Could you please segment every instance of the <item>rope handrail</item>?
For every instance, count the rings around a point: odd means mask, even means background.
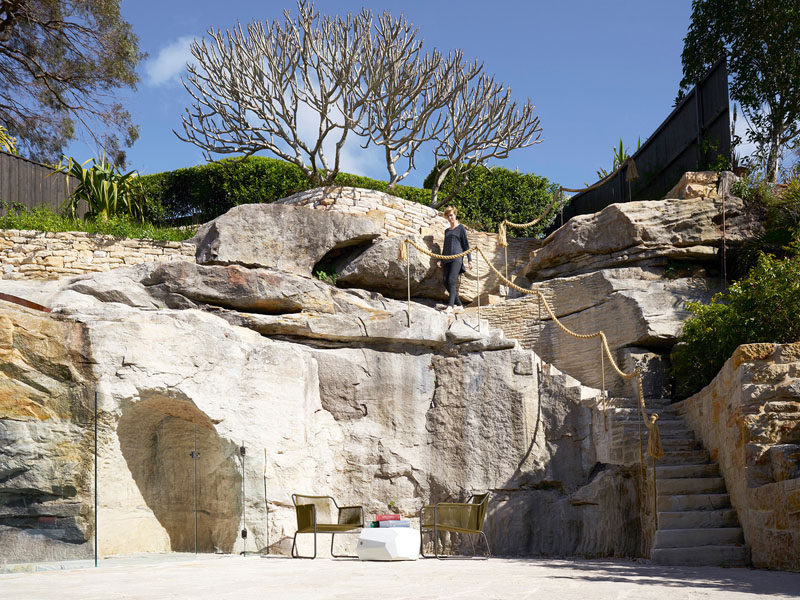
[[[620,368],[611,351],[605,334],[602,330],[588,334],[582,334],[572,331],[559,320],[547,299],[540,291],[523,288],[509,280],[494,266],[480,247],[476,247],[455,255],[443,255],[432,252],[410,239],[405,238],[401,240],[399,256],[400,260],[406,260],[410,275],[410,263],[406,246],[410,245],[420,252],[433,258],[441,260],[455,260],[473,252],[477,252],[504,284],[526,295],[537,296],[551,319],[563,332],[577,339],[587,339],[600,338],[601,342],[601,361],[607,356],[615,373],[626,381],[636,379],[636,389],[640,419],[639,424],[644,423],[650,433],[648,444],[648,453],[654,460],[663,456],[663,450],[657,425],[658,413],[647,418],[641,373],[641,368],[637,367],[630,373],[626,373]],[[644,462],[641,433],[640,434],[640,457],[643,470]],[[410,277],[409,279],[409,324],[410,322]],[[605,399],[605,390],[603,394]]]
[[[555,207],[560,204],[563,192],[573,192],[578,193],[593,190],[603,185],[619,172],[622,168],[627,167],[626,177],[629,187],[629,196],[630,194],[630,182],[639,177],[633,157],[627,157],[613,172],[607,175],[593,185],[581,189],[567,188],[560,185],[557,193],[553,195],[552,200],[547,209],[544,213],[532,221],[525,223],[515,223],[505,219],[499,224],[497,234],[498,238],[497,245],[505,249],[505,279],[508,279],[508,254],[507,227],[522,229],[536,225],[546,218]]]

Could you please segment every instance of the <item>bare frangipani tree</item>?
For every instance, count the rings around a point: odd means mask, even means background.
[[[231,32],[209,31],[210,41],[202,40],[191,45],[196,65],[190,63],[184,86],[195,101],[183,118],[184,134],[177,137],[200,147],[210,161],[212,154],[252,154],[266,150],[302,169],[307,178],[316,185],[330,185],[338,174],[341,153],[349,131],[366,138],[365,145],[383,146],[391,188],[408,175],[415,165],[415,156],[425,142],[435,143],[436,174],[430,203],[437,208],[454,195],[440,202],[437,194],[449,171],[456,176],[455,194],[465,182],[471,170],[492,158],[505,159],[510,151],[539,142],[540,128],[530,100],[520,107],[511,99],[510,90],[482,73],[482,64],[465,62],[460,50],[443,57],[440,52],[424,53],[417,32],[402,16],[396,20],[385,12],[373,27],[371,11],[363,10],[357,16],[329,17],[318,14],[309,0],[298,0],[298,17],[293,20],[285,10],[283,23],[251,23],[244,31],[240,24]],[[398,173],[397,165],[403,158],[406,162]]]
[[[402,15],[394,20],[389,13],[383,13],[377,23],[369,45],[371,50],[367,66],[367,83],[373,91],[368,110],[368,120],[359,133],[368,139],[365,148],[372,142],[383,147],[389,176],[389,188],[392,188],[415,168],[415,156],[421,145],[435,138],[445,127],[443,109],[457,91],[455,76],[463,62],[461,51],[455,51],[445,58],[436,49],[430,54],[422,54],[422,41],[417,39],[418,30],[411,27]],[[396,166],[401,157],[406,159],[405,171],[398,173]],[[470,67],[470,79],[480,71],[481,66],[476,63]]]
[[[254,22],[244,31],[240,24],[231,32],[209,31],[210,43],[204,39],[192,44],[191,52],[198,64],[187,64],[188,76],[184,86],[195,101],[183,117],[184,135],[178,137],[201,148],[210,161],[212,153],[249,155],[266,150],[301,168],[308,179],[318,185],[331,184],[339,172],[340,156],[348,133],[362,120],[370,90],[363,82],[364,46],[371,28],[371,16],[366,10],[354,17],[348,14],[346,18],[320,16],[309,2],[299,0],[296,21],[285,10],[283,24]],[[332,163],[325,154],[325,141],[333,141]],[[310,117],[315,121],[311,127],[304,120]],[[309,132],[308,139],[303,139],[303,132]]]
[[[476,80],[470,81],[470,71],[461,66],[457,71],[456,82],[457,90],[445,107],[445,128],[434,137],[436,141],[434,175],[431,190],[431,207],[438,208],[450,201],[465,185],[471,171],[491,158],[506,159],[511,150],[524,148],[540,142],[541,130],[539,118],[533,115],[534,106],[529,100],[521,106],[511,99],[511,90],[496,82],[493,77],[482,74]],[[453,186],[448,196],[440,201],[438,193],[445,178],[452,170],[453,176]]]

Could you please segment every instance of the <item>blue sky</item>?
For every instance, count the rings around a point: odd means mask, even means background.
[[[594,181],[598,167],[610,167],[613,146],[621,139],[633,151],[638,137],[646,138],[670,113],[681,76],[680,56],[691,13],[691,0],[543,1],[539,0],[453,1],[318,0],[315,7],[326,13],[358,12],[364,5],[376,14],[388,9],[394,16],[402,12],[419,30],[427,48],[462,49],[466,57],[483,60],[486,70],[511,87],[514,96],[523,101],[529,97],[536,105],[543,131],[542,143],[512,153],[502,166],[542,175],[570,188]],[[205,163],[199,149],[178,139],[171,130],[181,130],[181,115],[191,100],[179,81],[185,70],[189,41],[205,35],[209,27],[225,30],[239,23],[280,18],[283,8],[294,9],[294,0],[231,0],[227,2],[196,0],[123,0],[122,13],[140,38],[140,48],[150,56],[138,66],[141,80],[137,90],[121,97],[141,129],[140,138],[129,152],[129,166],[147,174]],[[385,167],[377,153],[360,150],[354,138],[348,148],[343,170],[386,180]],[[419,186],[432,165],[432,153],[425,152],[417,157],[417,169],[403,183]],[[74,143],[68,151],[81,162],[97,154],[93,144]]]

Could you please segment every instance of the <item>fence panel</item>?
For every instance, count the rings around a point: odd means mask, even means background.
[[[573,216],[597,212],[610,204],[635,200],[660,199],[676,184],[684,172],[707,168],[715,162],[718,156],[730,157],[731,147],[728,87],[726,62],[722,58],[687,95],[633,156],[639,177],[631,183],[630,194],[626,180],[627,166],[622,168],[600,187],[576,194],[563,212],[563,220],[555,224],[551,231]]]
[[[45,206],[57,211],[64,201],[75,188],[78,180],[64,174],[58,174],[50,167],[4,152],[0,152],[0,201],[10,204],[18,203],[29,209],[38,206]],[[5,207],[0,203],[0,215],[5,215]],[[85,207],[80,213],[85,213]]]

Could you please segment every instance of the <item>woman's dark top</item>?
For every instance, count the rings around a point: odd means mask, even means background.
[[[453,229],[447,228],[444,235],[443,255],[452,255],[462,253],[470,248],[464,225],[460,224]],[[454,262],[455,260],[462,261],[462,259],[460,258],[443,262]],[[464,272],[463,262],[461,262],[461,267],[460,272]],[[467,255],[468,260],[471,262],[471,255]]]

